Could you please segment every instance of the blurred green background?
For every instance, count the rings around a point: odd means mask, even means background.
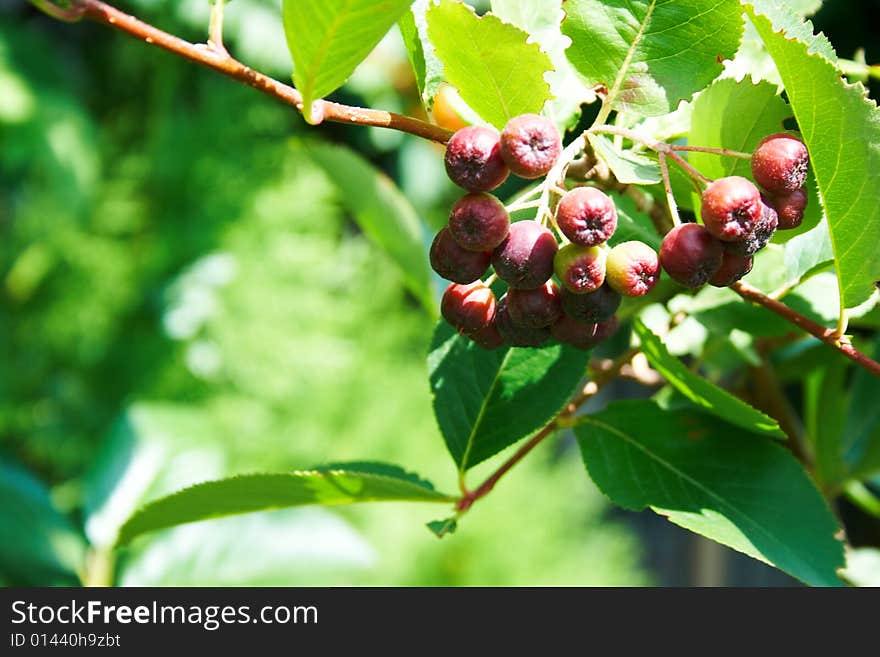
[[[433,418],[424,360],[434,321],[406,291],[396,267],[364,238],[344,209],[345,170],[331,178],[310,159],[308,148],[327,141],[348,145],[392,175],[429,224],[440,222],[457,194],[444,175],[439,147],[394,133],[334,126],[307,128],[294,111],[240,85],[94,24],[59,24],[15,2],[0,15],[0,448],[7,468],[25,468],[51,489],[52,499],[73,521],[50,536],[83,530],[94,545],[106,544],[123,515],[145,499],[206,478],[247,471],[285,471],[333,461],[364,459],[398,462],[454,492],[456,476]],[[121,556],[109,575],[88,561],[90,580],[128,584],[386,584],[390,585],[647,584],[636,539],[620,523],[603,519],[606,504],[586,478],[576,448],[538,452],[471,513],[458,534],[439,542],[423,525],[448,511],[431,505],[386,504],[335,511],[313,509],[265,513],[183,527],[146,538]],[[290,65],[275,1],[237,0],[227,8],[227,43],[242,60],[281,79],[289,79]],[[403,47],[392,37],[367,61],[341,95],[345,101],[402,111],[420,111]],[[193,41],[204,40],[208,3],[142,0],[124,4],[151,22]],[[63,583],[63,563],[50,575],[39,563],[0,572],[6,584]],[[70,536],[69,562],[82,567],[78,541]]]
[[[588,480],[571,440],[554,441],[528,459],[468,515],[455,535],[438,542],[423,525],[447,510],[429,505],[386,504],[331,511],[311,509],[263,513],[191,525],[147,536],[113,560],[104,550],[125,515],[146,500],[194,482],[238,472],[291,470],[339,460],[381,460],[402,464],[454,492],[456,477],[433,418],[424,360],[434,321],[406,290],[398,269],[363,236],[346,210],[347,170],[328,172],[310,154],[330,143],[350,147],[391,175],[424,220],[425,245],[458,194],[444,175],[440,148],[398,133],[333,125],[310,129],[295,112],[239,85],[97,25],[56,23],[19,0],[0,0],[0,468],[0,494],[25,501],[0,513],[0,584],[71,584],[75,572],[90,583],[193,585],[363,585],[628,585],[693,582],[689,559],[699,562],[703,543],[653,517],[614,513]],[[239,59],[279,79],[289,79],[290,67],[276,0],[236,0],[227,8],[226,43]],[[411,113],[421,112],[406,56],[395,32],[335,97],[345,102]],[[129,0],[121,5],[148,21],[192,41],[204,41],[208,0]],[[637,533],[658,537],[660,524],[674,539],[654,541],[649,560]],[[843,9],[823,12],[830,24],[855,3],[829,3]],[[854,47],[871,41],[845,30]],[[472,474],[476,481],[492,462]]]

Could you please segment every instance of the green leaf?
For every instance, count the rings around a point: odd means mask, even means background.
[[[435,332],[428,360],[430,382],[434,397],[433,404],[438,423],[449,450],[459,468],[463,472],[523,438],[534,433],[550,421],[572,396],[585,373],[589,357],[588,353],[557,344],[539,349],[511,348],[488,351],[479,347],[469,339],[458,335],[446,323],[440,322]]]
[[[691,401],[727,422],[752,432],[765,433],[780,438],[786,438],[776,421],[728,392],[689,370],[683,363],[669,353],[662,341],[638,318],[634,323],[634,329],[641,342],[641,348],[651,364],[670,384]]]
[[[334,575],[348,578],[375,565],[376,552],[353,527],[335,514],[320,508],[294,508],[217,519],[206,523],[197,523],[167,529],[152,536],[142,548],[126,555],[119,572],[119,586],[300,586],[333,584]]]
[[[614,192],[608,192],[614,201],[618,217],[618,225],[616,231],[609,241],[612,246],[625,241],[638,240],[646,243],[656,250],[659,250],[662,240],[651,220],[646,213],[640,211],[631,197]]]
[[[545,105],[543,114],[551,118],[562,130],[574,128],[581,113],[581,105],[594,103],[597,98],[595,92],[584,85],[569,63],[565,52],[571,40],[560,31],[565,14],[560,0],[550,3],[545,0],[492,0],[491,4],[492,12],[502,20],[513,24],[529,34],[531,40],[537,42],[552,61],[554,70],[547,73],[545,78],[550,85],[552,97]]]
[[[22,467],[0,459],[0,569],[0,580],[26,586],[72,585],[79,584],[78,573],[83,566],[86,546],[82,536],[54,506],[45,487]]]
[[[856,366],[849,397],[850,402],[845,424],[842,431],[845,440],[843,448],[843,459],[847,474],[850,478],[865,479],[876,474],[880,474],[880,406],[877,402],[880,397],[880,378]],[[872,358],[880,358],[880,338],[875,338]]]
[[[842,80],[826,38],[812,36],[811,26],[791,12],[787,14],[765,2],[752,2],[750,11],[753,22],[778,68],[801,132],[809,151],[822,202],[828,221],[843,307],[855,307],[867,300],[874,290],[874,282],[880,279],[880,260],[876,256],[877,245],[880,241],[880,206],[877,202],[877,191],[880,187],[880,112],[861,84],[851,85]]]
[[[435,534],[437,538],[442,538],[447,535],[455,532],[457,528],[457,520],[454,516],[442,520],[438,520],[427,523],[427,526],[430,531]]]
[[[328,177],[339,189],[339,197],[369,239],[386,252],[399,268],[405,283],[433,317],[437,313],[432,290],[431,277],[428,261],[424,228],[414,208],[389,177],[379,171],[360,156],[347,148],[323,143],[314,143],[307,148],[308,155],[326,172]],[[315,218],[320,222],[320,212]]]
[[[645,155],[631,151],[619,151],[610,140],[601,135],[589,135],[589,140],[596,155],[603,160],[620,183],[627,184],[647,185],[659,183],[662,179],[659,164]]]
[[[414,483],[409,477],[403,478],[358,470],[312,470],[278,474],[250,474],[201,483],[151,502],[135,513],[121,528],[117,545],[124,545],[140,534],[181,524],[238,514],[304,505],[335,505],[379,501],[451,502],[455,498],[436,491],[431,486]]]
[[[814,228],[791,239],[784,246],[784,257],[787,285],[795,285],[813,274],[818,273],[833,263],[833,252],[827,223],[823,220]]]
[[[501,129],[511,117],[526,113],[540,113],[546,100],[550,97],[550,88],[543,75],[554,68],[552,62],[536,43],[527,43],[529,34],[491,14],[478,17],[470,7],[450,0],[441,0],[440,4],[431,6],[427,13],[428,34],[438,57],[443,62],[446,80],[456,87],[463,100],[486,121]]]
[[[283,0],[283,20],[287,41],[294,67],[293,81],[303,97],[303,113],[309,121],[319,121],[318,117],[311,117],[312,103],[340,87],[409,7],[411,0]]]
[[[740,430],[692,411],[682,410],[667,412],[648,401],[617,402],[595,416],[586,416],[575,430],[589,474],[600,489],[615,503],[634,511],[648,506],[674,523],[779,568],[806,583],[819,586],[841,586],[835,572],[843,563],[843,544],[834,538],[839,529],[826,503],[798,462],[785,449],[771,441],[753,440],[743,436]]]
[[[841,480],[843,472],[843,445],[844,437],[843,426],[846,416],[848,403],[845,378],[848,368],[845,360],[837,358],[829,361],[822,367],[814,369],[807,377],[804,383],[804,416],[807,434],[814,460],[816,477],[820,485],[830,489]]]
[[[443,79],[443,65],[436,56],[432,45],[427,36],[427,24],[425,15],[431,0],[416,0],[412,5],[411,10],[404,13],[398,22],[399,27],[416,79],[422,101],[426,108],[430,108],[434,98]]]
[[[648,116],[665,114],[706,86],[722,72],[722,61],[735,56],[743,28],[740,5],[736,0],[635,0],[568,0],[565,5],[566,17],[562,31],[573,40],[567,57],[590,85],[603,85],[607,89],[606,106],[611,109],[632,112]]]

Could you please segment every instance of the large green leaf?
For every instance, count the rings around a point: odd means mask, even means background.
[[[596,93],[585,86],[574,71],[567,59],[565,51],[570,44],[570,39],[561,33],[561,24],[565,16],[562,0],[492,0],[491,4],[492,12],[504,21],[512,23],[529,34],[532,41],[536,41],[551,58],[554,69],[546,74],[545,79],[549,82],[553,98],[548,101],[544,108],[544,114],[556,122],[559,127],[566,129],[574,127],[581,113],[581,104],[596,102]]]
[[[724,420],[749,431],[769,434],[782,438],[786,438],[776,421],[728,392],[691,371],[679,360],[670,354],[661,340],[638,318],[634,323],[634,329],[641,343],[641,348],[651,364],[669,383],[691,401]]]
[[[606,104],[609,108],[646,115],[661,115],[675,109],[679,101],[688,99],[697,91],[705,87],[722,72],[722,61],[733,57],[737,50],[742,30],[741,8],[736,0],[568,0],[565,4],[566,17],[562,31],[573,40],[567,52],[569,60],[591,85],[603,85],[607,90]]]
[[[748,439],[736,428],[689,410],[664,411],[650,401],[617,402],[595,416],[586,416],[575,430],[587,469],[598,487],[614,502],[632,511],[649,507],[672,522],[770,564],[813,586],[841,586],[834,571],[843,566],[843,545],[834,536],[840,530],[826,503],[798,462],[784,448],[770,441]]]
[[[568,401],[584,375],[588,361],[588,353],[557,344],[540,349],[510,348],[490,351],[480,348],[469,339],[458,335],[442,321],[435,332],[428,360],[430,381],[434,397],[434,412],[448,448],[460,470],[465,471],[544,426]]]
[[[149,503],[128,519],[119,532],[118,545],[124,545],[140,534],[186,523],[244,513],[304,505],[336,505],[363,502],[388,501],[451,502],[453,497],[436,491],[428,484],[415,482],[409,477],[391,476],[385,468],[378,469],[378,473],[370,472],[360,464],[354,469],[311,470],[279,474],[253,474],[200,483]]]
[[[411,0],[283,0],[283,20],[287,41],[294,67],[293,81],[303,97],[304,115],[310,121],[312,102],[332,92],[344,83],[362,60],[369,54],[410,5]]]
[[[443,63],[446,80],[456,87],[463,100],[486,121],[500,128],[512,117],[525,113],[540,113],[546,100],[550,97],[550,88],[544,77],[545,73],[553,69],[552,61],[540,48],[538,44],[529,42],[529,34],[491,14],[478,17],[469,6],[450,0],[441,0],[440,4],[431,6],[427,13],[428,35],[438,57]]]
[[[850,393],[850,403],[843,431],[844,438],[843,458],[847,474],[849,478],[863,479],[880,474],[880,406],[877,402],[880,397],[880,378],[861,368],[855,368]],[[880,338],[875,338],[873,358],[880,359]]]
[[[79,583],[78,573],[83,567],[86,547],[82,536],[54,506],[45,487],[29,473],[17,465],[0,459],[0,560],[0,581],[29,586],[72,585]]]
[[[842,306],[852,308],[867,300],[874,290],[874,282],[880,279],[880,258],[876,257],[877,245],[880,241],[880,205],[877,201],[877,191],[880,187],[880,112],[861,84],[850,85],[843,80],[834,62],[834,54],[824,37],[813,37],[810,26],[793,13],[763,1],[751,3],[750,15],[755,26],[777,66],[802,135],[810,153],[811,162],[828,222],[834,252]]]
[[[419,299],[432,316],[436,316],[436,307],[432,291],[431,276],[426,249],[424,227],[415,210],[391,179],[378,170],[356,153],[344,147],[315,142],[308,149],[309,156],[326,171],[328,177],[340,190],[340,198],[366,235],[397,264],[405,282],[414,295]],[[316,221],[320,221],[320,209],[316,209]]]

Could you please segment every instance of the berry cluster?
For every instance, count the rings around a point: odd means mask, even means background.
[[[807,200],[804,186],[809,164],[808,152],[802,141],[781,132],[763,139],[751,157],[752,174],[760,188],[745,178],[738,176],[725,177],[714,181],[703,192],[701,202],[702,225],[690,223],[677,226],[666,235],[661,245],[660,260],[664,270],[675,280],[685,286],[695,288],[707,283],[724,288],[746,275],[752,268],[754,254],[767,245],[775,231],[795,228],[801,224]]]
[[[550,120],[528,113],[511,119],[500,133],[488,127],[471,126],[458,130],[448,142],[445,159],[446,171],[451,180],[469,192],[453,205],[448,224],[435,236],[430,253],[431,267],[450,282],[441,302],[441,313],[448,323],[482,347],[492,349],[504,346],[539,347],[552,338],[577,348],[590,349],[616,332],[618,322],[615,314],[623,296],[641,296],[648,293],[659,279],[661,265],[656,251],[640,241],[623,242],[610,249],[606,243],[617,228],[617,213],[612,199],[596,187],[578,187],[564,193],[556,206],[554,223],[564,244],[561,248],[554,233],[538,219],[511,223],[507,208],[489,192],[505,181],[511,172],[528,180],[544,177],[552,170],[562,152],[561,135]],[[482,278],[492,266],[496,278],[507,284],[507,292],[499,300]]]

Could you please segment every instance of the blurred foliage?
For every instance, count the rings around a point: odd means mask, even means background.
[[[424,359],[433,323],[407,291],[395,266],[355,229],[333,180],[309,159],[308,146],[326,139],[346,143],[393,175],[429,225],[440,222],[452,196],[435,147],[393,133],[328,126],[309,130],[294,113],[246,88],[94,25],[61,25],[15,4],[0,13],[0,447],[51,488],[53,499],[97,546],[106,545],[125,512],[147,499],[202,479],[235,472],[295,469],[329,461],[382,458],[417,470],[445,490],[455,490],[454,471],[432,416]],[[587,480],[575,449],[543,450],[507,478],[499,491],[476,507],[453,538],[438,542],[423,525],[442,509],[397,504],[329,511],[308,509],[269,513],[177,528],[142,540],[120,555],[115,582],[137,584],[644,584],[636,539],[605,515],[606,503]],[[276,1],[238,0],[228,9],[227,41],[244,60],[281,78],[290,73]],[[419,103],[400,45],[389,39],[341,93],[366,104],[408,111]],[[128,4],[149,20],[193,40],[202,40],[208,2],[140,0]],[[0,582],[35,583],[23,571],[0,571]]]

